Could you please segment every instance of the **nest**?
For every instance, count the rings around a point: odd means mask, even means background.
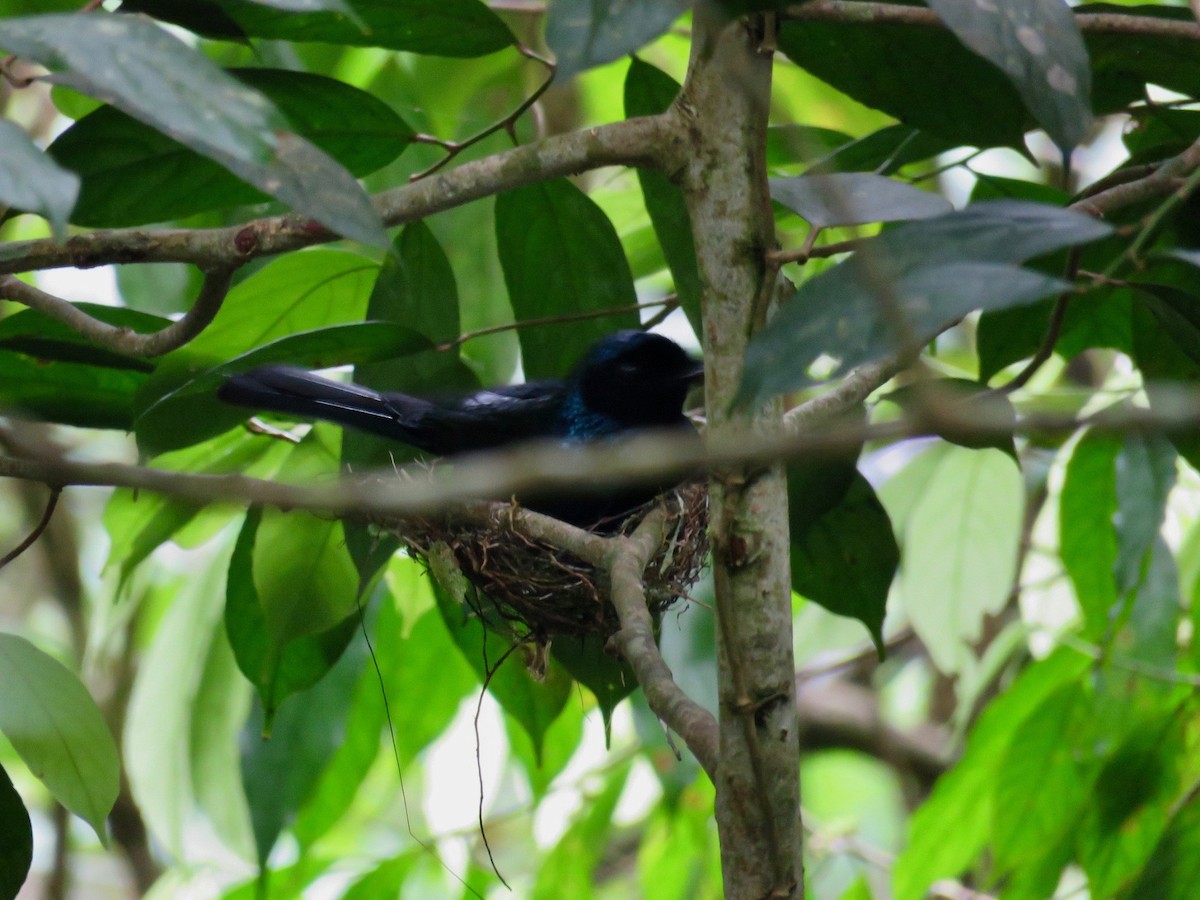
[[[439,544],[449,548],[462,574],[478,590],[485,621],[489,606],[506,622],[517,639],[545,644],[557,636],[598,636],[605,641],[621,627],[609,598],[606,574],[573,554],[522,533],[510,515],[499,513],[482,523],[478,516],[447,514],[435,518],[413,517],[378,523],[398,537],[426,565]],[[659,496],[627,516],[614,531],[629,535],[652,509],[664,502],[667,508],[666,537],[646,567],[643,579],[648,606],[657,615],[686,595],[703,568],[708,548],[707,525],[707,485],[700,481],[685,483]]]

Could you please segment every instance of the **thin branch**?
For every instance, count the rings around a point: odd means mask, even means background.
[[[227,267],[208,272],[193,305],[183,317],[156,332],[145,334],[136,332],[127,327],[109,325],[87,314],[74,304],[29,285],[12,275],[0,275],[0,299],[20,303],[65,324],[78,334],[96,345],[120,354],[147,357],[161,356],[184,345],[196,337],[212,320],[220,309],[229,290],[233,269]]]
[[[1118,184],[1091,195],[1082,198],[1071,204],[1070,208],[1085,212],[1100,218],[1122,208],[1155,198],[1169,195],[1179,188],[1180,180],[1200,168],[1200,139],[1182,152],[1158,165],[1152,173],[1123,184]]]
[[[929,27],[944,27],[941,21],[932,10],[925,8],[852,0],[813,0],[780,12],[781,17],[795,21],[812,21],[870,25],[879,24],[896,24]],[[1133,15],[1090,12],[1085,8],[1074,10],[1079,28],[1086,33],[1136,34],[1168,38],[1178,38],[1200,41],[1200,25],[1192,22]]]
[[[59,499],[62,488],[57,486],[52,486],[43,514],[34,528],[26,538],[11,551],[0,558],[0,569],[2,569],[29,549],[40,537],[49,525]]]
[[[664,538],[664,511],[660,509],[650,513],[628,538],[612,538],[613,546],[608,565],[611,576],[611,599],[621,623],[621,628],[609,642],[631,666],[651,708],[674,732],[680,735],[710,778],[716,783],[719,754],[719,733],[716,719],[706,710],[686,695],[675,682],[655,642],[653,623],[647,607],[642,578],[645,567]]]
[[[678,299],[674,294],[662,299],[629,305],[585,312],[530,318],[519,321],[479,329],[464,333],[453,339],[437,346],[436,350],[445,351],[482,336],[522,329],[613,316],[648,308],[665,307],[668,313],[678,307]]]
[[[672,113],[633,119],[546,138],[380,193],[372,201],[387,226],[403,224],[520,186],[611,165],[673,169],[686,148],[682,130]],[[156,229],[134,228],[103,230],[73,236],[61,244],[50,238],[8,244],[0,250],[0,275],[67,266],[86,268],[113,263],[187,262],[207,270],[242,265],[248,261],[339,239],[336,235],[302,216],[291,213],[219,229]]]
[[[462,141],[447,141],[420,134],[415,139],[438,146],[447,152],[443,158],[424,170],[410,176],[410,182],[417,181],[435,173],[450,162],[465,150],[502,130],[514,131],[516,123],[524,113],[532,107],[553,83],[556,71],[556,64],[542,57],[526,47],[518,45],[517,50],[525,57],[541,63],[548,71],[547,77],[540,86],[511,113],[507,116]]]
[[[1061,335],[1065,317],[1073,292],[1068,290],[1056,298],[1043,339],[1033,356],[1021,371],[1009,382],[1000,389],[1004,394],[1010,394],[1025,386],[1051,357]],[[1081,251],[1077,246],[1070,251],[1063,280],[1072,281],[1078,276],[1081,255]]]

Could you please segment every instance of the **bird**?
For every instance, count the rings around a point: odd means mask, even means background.
[[[703,376],[703,365],[672,340],[656,333],[630,329],[615,332],[597,340],[565,378],[491,388],[456,397],[430,399],[397,392],[383,393],[357,384],[333,381],[299,367],[267,365],[229,376],[218,389],[217,398],[233,405],[330,421],[399,442],[441,458],[502,448],[533,440],[558,440],[568,445],[614,439],[648,429],[693,430],[682,408],[690,387]],[[669,485],[660,484],[632,488],[572,491],[571,495],[537,495],[519,499],[529,508],[584,528],[605,530]]]

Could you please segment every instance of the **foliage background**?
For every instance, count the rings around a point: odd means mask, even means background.
[[[993,221],[978,259],[1010,268],[941,273],[938,313],[992,306],[931,341],[918,371],[880,380],[868,417],[882,428],[950,401],[922,389],[952,378],[971,398],[997,385],[1023,423],[1016,438],[986,424],[918,420],[919,442],[858,435],[835,460],[799,458],[790,473],[794,630],[808,890],[815,898],[947,895],[1189,897],[1197,861],[1194,600],[1200,569],[1195,436],[1177,425],[1177,395],[1147,395],[1151,379],[1194,385],[1199,375],[1193,162],[1172,168],[1169,189],[1105,209],[1112,234],[1044,213],[1028,253],[995,260],[1012,234]],[[505,896],[476,827],[480,786],[488,845],[518,897],[708,897],[722,892],[712,786],[688,753],[678,762],[640,691],[616,707],[606,749],[607,696],[575,682],[559,663],[536,685],[513,656],[481,695],[483,633],[404,556],[391,558],[365,597],[365,641],[354,613],[359,574],[373,571],[363,534],[328,517],[197,504],[144,492],[68,490],[41,540],[0,574],[0,763],[17,793],[0,783],[0,835],[20,835],[23,808],[32,816],[34,864],[22,896],[175,896],[253,897],[269,870],[269,896]],[[27,242],[66,228],[221,228],[296,209],[358,239],[254,260],[238,269],[221,311],[197,339],[159,358],[104,349],[16,303],[0,303],[0,398],[6,454],[147,462],[157,468],[323,483],[343,465],[390,464],[388,448],[317,425],[296,446],[248,432],[210,397],[223,366],[255,352],[308,365],[356,365],[356,378],[416,392],[558,374],[597,335],[655,317],[664,296],[680,306],[660,326],[688,341],[699,318],[699,286],[685,212],[662,172],[608,167],[487,197],[393,229],[393,253],[349,191],[332,200],[310,183],[270,200],[225,169],[262,188],[277,174],[250,143],[161,121],[166,109],[97,110],[103,60],[91,56],[60,84],[3,85],[7,158],[0,260],[20,273]],[[1047,111],[943,28],[803,17],[778,33],[767,152],[781,248],[816,247],[810,259],[781,257],[782,274],[804,286],[750,356],[746,390],[811,400],[810,362],[879,360],[897,348],[893,334],[865,334],[863,358],[815,310],[843,243],[876,235],[881,220],[923,220],[965,203],[1005,197],[1063,206],[1116,168],[1134,185],[1193,151],[1200,133],[1198,35],[1086,34],[1095,124],[1079,103]],[[446,149],[415,134],[460,142],[506,119],[546,80],[546,68],[510,47],[504,28],[535,49],[575,6],[497,3],[499,38],[482,3],[443,1],[445,16],[475,16],[478,24],[380,44],[344,24],[307,43],[269,3],[167,4],[125,3],[178,24],[184,43],[270,97],[288,119],[376,195],[445,160]],[[564,70],[529,113],[455,154],[452,168],[539,139],[664,110],[687,73],[692,20],[663,2],[639,8],[637,54],[588,69],[557,48]],[[147,333],[191,307],[204,290],[197,266],[156,262],[31,279],[104,321]],[[700,585],[691,604],[664,617],[662,650],[683,689],[715,712],[712,586]],[[874,172],[920,188],[892,196],[872,182],[862,219],[846,213],[857,195],[835,195],[821,233],[808,172]],[[6,480],[0,528],[14,546],[43,513],[44,487]],[[0,0],[0,48],[36,57],[18,18],[79,4]],[[963,252],[948,232],[908,231],[928,259]],[[21,743],[42,716],[69,735],[61,749]],[[1186,8],[1163,4],[1132,9],[1139,17],[1188,22]],[[0,886],[25,881],[19,861],[0,854]],[[38,163],[17,156],[14,126],[35,138]],[[1079,285],[1070,303],[1054,300],[1050,275]],[[49,160],[82,176],[79,197],[49,168]],[[607,317],[537,325],[533,320],[607,309]],[[347,0],[352,13],[388,18],[387,5]],[[1079,143],[1066,183],[1058,147]],[[1051,16],[1061,4],[1027,2],[1013,7]],[[1104,410],[1116,426],[1073,427]],[[1078,233],[1058,244],[1043,235],[1056,225]],[[56,780],[63,755],[82,770]],[[55,700],[23,706],[45,684]],[[871,634],[890,646],[878,662]]]

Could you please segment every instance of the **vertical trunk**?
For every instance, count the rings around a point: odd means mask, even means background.
[[[716,788],[716,807],[727,898],[803,897],[798,767],[785,479],[780,466],[757,466],[714,473],[710,487],[718,625],[720,718],[720,758]],[[689,139],[685,166],[679,174],[691,214],[704,293],[704,341],[709,431],[726,437],[780,427],[780,407],[776,404],[751,412],[735,412],[729,407],[741,377],[746,342],[764,318],[774,288],[763,253],[775,243],[764,159],[772,60],[759,30],[765,17],[730,23],[701,4],[695,13],[692,55],[687,81],[675,109]]]

